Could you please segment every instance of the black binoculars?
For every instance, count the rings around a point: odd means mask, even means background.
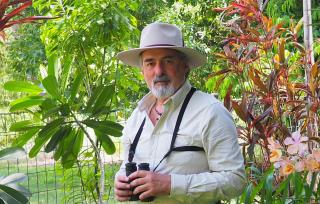
[[[129,162],[125,164],[126,176],[128,176],[134,172],[137,171],[137,166],[135,162]],[[141,170],[150,171],[149,163],[140,163],[138,166],[138,170]],[[139,199],[140,194],[136,194],[138,195],[132,195],[130,199],[130,201],[138,201]],[[141,202],[150,202],[154,200],[154,196],[141,200]],[[134,190],[133,188],[132,191]]]

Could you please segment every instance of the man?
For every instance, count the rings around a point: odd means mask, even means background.
[[[152,23],[143,29],[141,36],[140,47],[119,53],[117,57],[126,64],[136,67],[140,67],[145,80],[150,92],[140,102],[128,120],[123,132],[123,138],[124,161],[115,179],[115,196],[118,201],[128,201],[134,195],[138,195],[140,200],[154,196],[154,203],[168,204],[173,203],[214,203],[222,199],[229,199],[240,195],[245,186],[245,174],[243,160],[237,139],[236,130],[231,116],[219,101],[211,95],[193,89],[187,79],[190,69],[203,65],[206,61],[204,56],[192,49],[185,47],[180,29],[173,25],[162,23]],[[127,162],[144,163],[149,163],[151,171],[138,170],[127,177],[125,171],[125,166]]]

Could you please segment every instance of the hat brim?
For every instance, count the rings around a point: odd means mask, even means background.
[[[185,47],[167,46],[155,46],[151,47],[141,48],[130,49],[132,50],[123,51],[117,54],[117,58],[123,62],[125,64],[135,67],[141,67],[140,62],[140,55],[143,51],[152,49],[161,48],[165,48],[177,50],[183,53],[187,56],[189,68],[192,69],[192,68],[196,68],[206,63],[206,57],[200,53],[190,48]]]

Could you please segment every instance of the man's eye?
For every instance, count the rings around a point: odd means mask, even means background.
[[[145,65],[147,67],[152,67],[154,63],[155,62],[146,62]]]
[[[174,60],[171,58],[168,58],[164,59],[164,62],[165,64],[169,64],[173,63]]]

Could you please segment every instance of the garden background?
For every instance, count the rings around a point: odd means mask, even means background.
[[[140,32],[144,26],[155,21],[167,22],[178,25],[184,32],[186,46],[195,48],[208,56],[208,64],[191,72],[188,78],[196,88],[216,95],[233,114],[238,128],[239,139],[245,159],[248,181],[248,185],[241,196],[225,203],[320,203],[319,172],[320,168],[319,131],[320,99],[320,73],[318,64],[320,51],[320,2],[316,0],[196,0],[154,0],[150,1],[124,0],[117,1],[107,0],[0,0],[0,72],[2,76],[0,102],[1,107],[0,120],[0,202],[21,203],[42,203],[113,203],[113,176],[119,167],[121,148],[119,144],[122,127],[139,99],[148,91],[139,70],[121,64],[115,57],[118,52],[134,47],[138,47]]]

